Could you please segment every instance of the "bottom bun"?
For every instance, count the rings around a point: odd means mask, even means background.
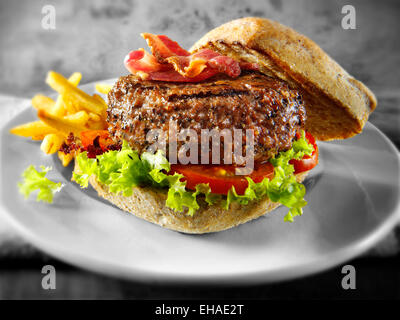
[[[237,203],[231,203],[229,210],[224,210],[217,204],[210,206],[202,199],[198,198],[200,208],[192,217],[183,212],[176,212],[166,206],[166,202],[167,194],[166,190],[157,189],[150,187],[134,187],[132,196],[126,197],[120,194],[116,194],[110,193],[107,186],[97,181],[96,177],[92,176],[89,181],[92,186],[98,193],[102,197],[123,210],[133,214],[138,217],[153,223],[169,229],[185,233],[198,234],[222,231],[239,225],[264,215],[280,206],[280,203],[272,202],[267,198],[257,201],[253,201],[246,205],[241,205]],[[307,171],[296,175],[296,180],[301,183],[309,173]],[[74,165],[77,166],[77,161]]]

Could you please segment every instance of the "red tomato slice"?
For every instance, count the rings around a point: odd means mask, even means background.
[[[99,141],[98,141],[101,148],[105,151],[109,145],[113,144],[113,142],[110,138],[109,133],[107,130],[88,130],[90,131],[85,131],[80,133],[80,136],[83,148],[86,150],[89,146],[94,144],[94,140],[98,137],[99,137]]]
[[[208,183],[213,193],[226,195],[233,185],[236,191],[239,195],[244,193],[248,185],[247,176],[239,175],[235,175],[235,166],[231,165],[190,165],[171,165],[170,175],[176,172],[184,175],[187,189],[191,190],[195,190],[196,185],[202,183]],[[290,163],[293,164],[295,170],[295,174],[309,170],[316,166],[318,162],[318,149],[314,137],[310,134],[306,132],[306,139],[314,146],[314,151],[311,156],[306,156],[301,160],[291,160]],[[274,175],[274,168],[270,162],[262,164],[255,164],[255,168],[249,176],[254,182],[259,183],[265,178],[271,179]]]
[[[294,166],[295,174],[310,170],[315,167],[318,163],[318,158],[319,154],[317,145],[315,141],[315,139],[310,133],[306,132],[306,138],[308,142],[312,144],[314,148],[314,150],[311,156],[306,155],[300,160],[291,160],[288,162]]]
[[[227,194],[230,189],[234,186],[237,193],[239,194],[243,194],[248,185],[247,176],[241,175],[235,175],[235,166],[231,165],[171,165],[171,169],[170,173],[172,174],[176,172],[184,175],[186,182],[186,187],[190,190],[195,190],[196,184],[208,183],[211,189],[211,192],[218,194]],[[249,176],[255,182],[260,182],[265,178],[271,179],[274,175],[274,168],[271,163],[266,163],[257,166]]]

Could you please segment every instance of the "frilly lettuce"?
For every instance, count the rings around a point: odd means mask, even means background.
[[[303,132],[302,136],[294,142],[291,149],[280,153],[270,161],[274,167],[274,178],[270,180],[266,179],[259,183],[255,183],[252,179],[247,178],[249,184],[243,195],[238,195],[233,187],[226,196],[213,194],[207,184],[198,184],[195,191],[186,191],[186,182],[181,180],[184,176],[176,172],[172,175],[167,174],[170,170],[170,163],[160,150],[153,154],[145,152],[141,156],[129,147],[128,143],[124,142],[120,151],[110,151],[93,159],[88,158],[86,152],[80,153],[77,158],[80,171],[73,173],[73,179],[83,188],[87,188],[90,175],[95,175],[100,182],[108,186],[111,193],[121,193],[125,196],[132,196],[133,188],[139,186],[149,186],[168,189],[166,204],[171,209],[181,212],[187,208],[188,215],[193,215],[199,208],[198,197],[201,196],[210,206],[218,202],[224,209],[228,209],[231,203],[236,202],[243,205],[267,197],[274,202],[278,202],[290,209],[284,221],[293,221],[294,217],[302,214],[302,208],[308,203],[304,200],[305,186],[295,180],[293,165],[289,164],[290,159],[300,159],[305,155],[311,155],[314,147],[307,141]]]
[[[54,182],[45,177],[46,175],[52,168],[41,166],[42,172],[37,171],[33,164],[26,169],[22,175],[23,179],[23,182],[19,183],[18,186],[21,193],[27,198],[28,198],[33,191],[39,190],[36,200],[45,202],[52,203],[54,194],[62,188],[62,184]]]

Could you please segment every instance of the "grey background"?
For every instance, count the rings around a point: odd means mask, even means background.
[[[166,34],[188,48],[207,31],[229,20],[245,16],[257,16],[270,18],[292,27],[314,40],[347,70],[370,87],[379,98],[379,107],[370,120],[383,130],[399,147],[400,141],[400,113],[399,108],[400,68],[400,1],[392,0],[377,1],[371,0],[332,0],[328,1],[312,0],[199,0],[192,1],[178,0],[128,0],[98,1],[2,0],[0,4],[0,93],[30,98],[34,93],[48,90],[44,82],[47,71],[52,70],[68,75],[75,71],[83,72],[83,83],[120,76],[127,73],[123,66],[123,58],[130,50],[147,46],[139,34],[143,32]],[[352,4],[356,9],[357,30],[344,30],[341,26],[341,8],[346,4]],[[44,30],[41,25],[42,7],[47,4],[55,5],[56,13],[56,30]]]
[[[257,16],[270,18],[292,27],[314,40],[346,69],[377,92],[400,88],[400,60],[399,21],[400,1],[342,1],[298,0],[294,1],[272,0],[212,0],[190,1],[177,0],[167,1],[142,0],[50,1],[15,0],[0,2],[0,45],[1,49],[0,66],[1,71],[0,90],[4,92],[27,96],[46,88],[43,82],[46,72],[51,69],[67,74],[77,70],[83,73],[85,82],[118,76],[127,72],[123,66],[123,59],[127,52],[133,49],[147,46],[139,34],[145,32],[166,34],[188,48],[207,31],[229,20],[245,16]],[[355,6],[357,14],[357,30],[345,30],[341,29],[341,6],[349,3]],[[45,4],[53,4],[56,10],[56,30],[43,30],[41,26],[42,15],[41,10]]]

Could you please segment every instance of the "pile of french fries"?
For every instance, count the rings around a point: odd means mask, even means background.
[[[91,130],[102,130],[106,129],[106,113],[107,105],[103,98],[97,94],[90,95],[78,88],[80,82],[82,77],[81,73],[75,72],[67,79],[60,74],[50,71],[47,76],[46,83],[59,94],[56,100],[44,95],[40,94],[35,95],[32,99],[32,106],[36,109],[39,120],[20,125],[13,128],[9,131],[13,134],[25,137],[29,137],[35,140],[42,140],[40,149],[47,154],[53,154],[58,152],[58,156],[63,165],[66,166],[71,162],[74,157],[74,153],[66,154],[59,151],[64,142],[71,133],[79,137],[81,132]],[[96,84],[96,90],[100,93],[107,94],[112,85],[104,84]]]

